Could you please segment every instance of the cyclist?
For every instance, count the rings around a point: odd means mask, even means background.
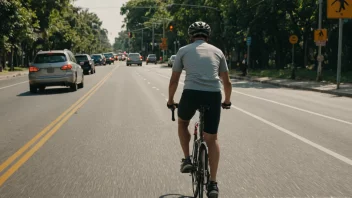
[[[184,88],[178,108],[178,133],[181,145],[185,158],[181,160],[181,173],[190,173],[193,168],[190,157],[189,144],[191,137],[188,127],[191,119],[200,105],[207,105],[211,108],[206,112],[204,119],[204,138],[208,146],[210,173],[210,180],[207,187],[208,197],[217,198],[219,193],[216,177],[219,162],[220,152],[217,135],[220,118],[221,108],[229,109],[231,105],[230,99],[232,90],[232,86],[229,78],[228,69],[225,57],[221,50],[212,45],[207,43],[211,33],[211,29],[209,25],[204,22],[200,21],[194,23],[189,26],[188,33],[191,39],[192,43],[179,49],[174,62],[172,75],[170,80],[169,89],[169,99],[166,106],[171,107],[175,104],[174,100],[174,96],[177,89],[181,73],[183,69],[186,71],[186,76]],[[221,82],[219,76],[221,77],[224,88],[225,98],[223,103],[221,103],[222,98],[221,89]]]

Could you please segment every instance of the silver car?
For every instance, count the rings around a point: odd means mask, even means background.
[[[173,67],[174,62],[176,57],[176,55],[172,55],[169,59],[168,61],[168,65],[169,67]]]
[[[139,66],[142,66],[142,56],[138,53],[130,53],[128,56],[126,63],[127,66],[132,66],[130,65],[135,64]]]
[[[84,77],[83,70],[80,65],[77,64],[75,57],[71,51],[67,50],[54,50],[50,51],[41,51],[37,53],[33,62],[29,68],[29,80],[30,92],[36,93],[38,89],[43,92],[47,86],[65,86],[70,87],[70,91],[77,91],[78,88],[83,88],[84,84]]]

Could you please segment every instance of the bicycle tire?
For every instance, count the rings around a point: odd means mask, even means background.
[[[197,160],[198,147],[197,136],[194,136],[193,150],[192,153],[192,164],[194,168],[195,169],[191,172],[192,180],[192,188],[194,197],[196,198],[198,193],[197,176],[197,166],[198,158]]]
[[[198,166],[198,194],[199,198],[203,198],[204,196],[204,186],[205,186],[207,182],[206,181],[208,178],[208,154],[205,145],[202,145],[199,150]]]

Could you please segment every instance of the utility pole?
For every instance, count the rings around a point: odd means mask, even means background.
[[[316,82],[317,81],[321,81],[322,79],[322,61],[320,58],[318,61],[317,76]],[[319,0],[319,18],[318,29],[321,30],[322,28],[322,6],[323,0]],[[318,56],[316,57],[321,57],[322,50],[322,46],[320,44],[318,47]]]
[[[154,55],[154,41],[155,43],[154,39],[155,37],[154,30],[154,22],[152,25],[152,52]]]
[[[339,31],[338,48],[338,60],[337,77],[337,82],[336,80],[337,85],[337,89],[341,88],[340,87],[341,76],[341,72],[342,56],[341,58],[342,54],[342,47],[343,31],[343,22],[341,17],[339,20]]]
[[[165,38],[165,20],[163,20],[163,38]],[[165,58],[165,50],[163,50],[163,59],[162,59],[164,62]]]
[[[143,53],[143,42],[144,30],[142,28],[142,32],[141,43],[141,50]]]

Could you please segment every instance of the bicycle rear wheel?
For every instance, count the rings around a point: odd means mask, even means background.
[[[198,194],[199,198],[203,198],[204,196],[204,187],[207,183],[208,177],[208,155],[207,150],[205,146],[201,146],[199,151],[198,166],[198,175],[197,179],[198,189]]]

